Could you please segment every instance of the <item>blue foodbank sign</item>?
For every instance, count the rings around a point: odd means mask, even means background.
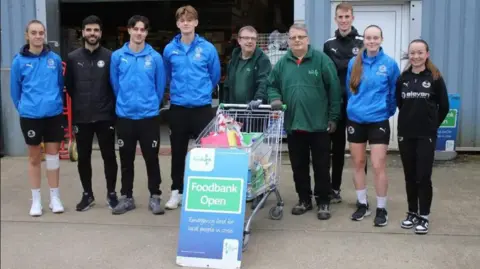
[[[178,265],[191,267],[228,269],[240,268],[241,264],[246,192],[246,180],[248,172],[248,155],[245,151],[237,149],[220,149],[196,148],[189,152],[187,156],[185,170],[185,180],[183,202],[180,225],[179,238],[176,261]]]

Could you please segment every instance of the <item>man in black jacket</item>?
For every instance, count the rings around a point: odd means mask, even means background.
[[[76,211],[86,211],[93,205],[95,200],[92,189],[92,171],[91,160],[93,137],[96,134],[104,164],[104,170],[107,188],[107,200],[110,208],[114,208],[118,203],[115,189],[116,185],[118,165],[116,160],[115,147],[115,97],[109,79],[111,51],[101,46],[100,41],[102,33],[102,21],[97,17],[92,15],[84,19],[82,23],[82,34],[84,41],[84,47],[76,49],[68,54],[65,78],[66,89],[72,100],[73,128],[77,143],[78,153],[78,170],[84,191],[81,200],[76,207]]]
[[[346,140],[346,124],[347,120],[346,109],[347,105],[346,86],[346,77],[349,60],[356,55],[363,47],[363,38],[352,25],[354,18],[352,5],[347,3],[342,3],[336,6],[335,18],[338,28],[335,32],[335,36],[327,40],[324,44],[324,51],[334,62],[337,68],[338,75],[341,83],[343,94],[342,116],[340,121],[338,122],[336,131],[331,134],[332,147],[331,151],[332,155],[332,176],[331,174],[332,186],[331,203],[339,203],[343,200],[340,195],[340,188],[342,181],[342,176],[344,164]],[[367,172],[366,166],[364,171]]]

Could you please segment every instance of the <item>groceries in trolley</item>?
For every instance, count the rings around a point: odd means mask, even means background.
[[[249,170],[249,174],[247,192],[247,200],[253,199],[260,193],[265,192],[265,187],[269,185],[274,171],[274,163],[271,159],[272,155],[272,147],[268,143],[264,143],[264,133],[248,132],[242,132],[243,123],[237,121],[231,116],[223,114],[218,114],[215,123],[217,128],[212,128],[210,133],[205,136],[200,138],[200,143],[202,147],[228,148],[235,147],[243,149],[250,154]]]

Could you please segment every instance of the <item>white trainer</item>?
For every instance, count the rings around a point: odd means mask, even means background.
[[[180,205],[181,207],[182,199],[183,194],[180,194],[178,190],[173,190],[175,191],[172,191],[170,199],[169,199],[165,205],[165,208],[168,209],[172,210],[178,208]]]
[[[62,203],[59,197],[52,196],[51,199],[49,206],[53,213],[62,213],[64,212],[64,208]]]
[[[31,215],[29,216],[36,217],[41,216],[43,212],[42,213],[43,209],[40,201],[33,201],[32,204],[29,214]]]

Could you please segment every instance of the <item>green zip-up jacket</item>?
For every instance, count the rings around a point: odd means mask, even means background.
[[[272,69],[271,63],[268,57],[261,49],[257,47],[252,57],[247,60],[241,59],[241,48],[236,48],[232,53],[231,60],[227,68],[227,75],[223,87],[223,103],[245,104],[253,100],[262,100],[265,104],[267,101],[267,92],[266,87],[268,76]]]
[[[287,105],[287,109],[285,113],[285,130],[290,134],[293,130],[312,132],[322,132],[327,131],[329,121],[338,122],[340,118],[342,95],[341,85],[337,75],[336,67],[332,60],[323,52],[315,50],[309,46],[308,51],[300,63],[297,63],[298,59],[294,56],[290,50],[275,65],[268,79],[268,93],[269,101],[280,100]]]

